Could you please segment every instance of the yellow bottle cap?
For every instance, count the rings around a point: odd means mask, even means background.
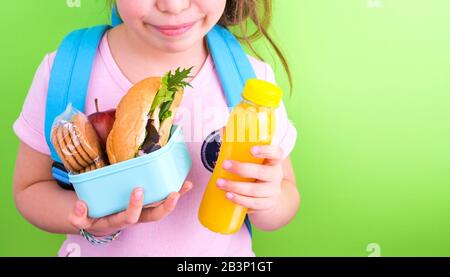
[[[268,107],[276,108],[279,104],[282,98],[283,93],[281,89],[277,86],[269,82],[261,80],[253,79],[249,79],[245,85],[242,95],[243,98],[258,105]]]

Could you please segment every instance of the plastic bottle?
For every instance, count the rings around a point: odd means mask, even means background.
[[[226,192],[217,187],[217,179],[221,179],[244,182],[255,182],[255,180],[241,177],[227,171],[222,168],[222,163],[226,160],[234,160],[242,162],[251,163],[262,164],[264,160],[253,156],[251,152],[252,147],[259,145],[266,145],[270,144],[275,132],[276,125],[275,110],[278,106],[282,97],[282,92],[280,88],[271,83],[262,80],[250,79],[247,82],[242,93],[243,100],[231,111],[227,125],[222,133],[222,141],[218,158],[212,175],[209,181],[200,206],[198,217],[200,222],[207,228],[215,232],[225,234],[232,234],[239,231],[245,219],[247,213],[247,209],[232,202],[226,198]]]

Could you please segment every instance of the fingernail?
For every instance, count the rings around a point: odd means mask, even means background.
[[[232,193],[228,192],[226,194],[226,198],[231,200],[232,198],[233,200],[234,196]]]
[[[223,179],[218,179],[216,183],[218,184],[216,185],[220,188],[223,188],[225,184],[225,180]]]
[[[78,203],[77,203],[75,207],[75,211],[76,215],[81,216],[84,214],[84,208],[82,204]]]
[[[256,155],[260,153],[260,147],[256,146],[251,149],[251,153],[254,155]]]
[[[191,182],[189,185],[188,183],[187,189],[189,190],[193,188],[193,184]]]
[[[142,189],[139,189],[135,191],[134,196],[135,200],[139,201],[142,197],[144,193]]]
[[[229,161],[227,160],[223,162],[222,167],[225,169],[229,169],[233,166],[232,165],[231,161]]]

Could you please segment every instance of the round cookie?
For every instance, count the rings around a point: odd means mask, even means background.
[[[72,172],[74,172],[76,171],[67,161],[61,149],[59,140],[57,138],[57,133],[60,128],[62,128],[59,126],[54,127],[51,134],[51,140],[55,149],[64,165],[66,169]]]
[[[72,117],[72,122],[74,127],[76,131],[76,135],[79,139],[79,140],[88,156],[94,161],[102,156],[102,150],[98,136],[94,128],[87,118],[84,114],[79,113]]]
[[[86,167],[94,161],[90,158],[90,157],[85,150],[83,145],[80,141],[78,135],[77,137],[77,133],[79,134],[81,132],[76,132],[78,131],[74,128],[73,124],[69,130],[69,132],[70,136],[76,148],[77,152],[81,155],[82,159],[87,163]]]
[[[71,171],[74,172],[79,172],[79,170],[83,169],[83,165],[82,167],[74,158],[72,154],[72,151],[73,145],[67,145],[64,138],[63,132],[64,126],[62,126],[57,130],[56,134],[56,137],[60,144],[61,151],[63,155],[64,159],[65,159],[72,169]]]
[[[70,123],[62,127],[62,129],[64,140],[68,148],[70,149],[72,157],[76,160],[78,164],[84,168],[88,166],[90,164],[84,160],[78,150],[81,146],[79,141],[75,138],[75,142],[72,138],[71,134],[69,134],[73,131],[70,131],[73,127]]]

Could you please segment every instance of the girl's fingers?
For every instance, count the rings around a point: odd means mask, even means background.
[[[271,199],[272,198],[256,198],[245,196],[239,194],[228,192],[226,194],[226,198],[230,201],[244,207],[248,208],[252,210],[252,212],[257,211],[268,210],[272,208],[273,207],[273,203]]]
[[[144,192],[142,188],[138,188],[133,190],[129,203],[127,210],[114,215],[109,216],[104,218],[109,226],[110,228],[117,229],[121,229],[129,225],[136,224],[139,220],[142,210],[143,206]]]
[[[267,165],[262,165],[251,163],[244,163],[236,161],[227,160],[223,162],[222,167],[229,172],[237,175],[241,177],[259,180],[264,182],[264,181],[268,182],[274,180],[276,177],[277,171],[275,171],[273,166]]]
[[[154,208],[148,208],[143,210],[144,191],[140,188],[135,189],[132,193],[127,210],[116,214],[95,220],[87,217],[87,207],[85,203],[81,201],[77,202],[75,207],[69,217],[71,224],[78,229],[89,229],[89,232],[100,233],[109,233],[112,231],[121,229],[127,226],[135,224],[141,221],[146,222],[159,220],[171,212],[175,207],[181,193],[185,193],[191,189],[192,189],[192,182],[186,181],[179,193],[173,193],[164,201],[158,206]]]
[[[259,197],[257,198],[266,197],[270,197],[279,193],[275,190],[278,188],[274,188],[267,183],[260,182],[254,183],[245,182],[229,181],[231,180],[217,179],[217,187],[225,191],[251,197]]]
[[[180,197],[180,193],[175,192],[170,194],[164,202],[159,206],[154,208],[150,208],[143,210],[141,215],[139,219],[139,222],[145,222],[156,221],[161,219],[166,216],[171,212],[173,211]]]
[[[282,161],[283,155],[283,151],[281,147],[274,145],[264,145],[262,146],[256,146],[251,149],[251,151],[252,155],[258,158],[261,158],[266,159],[265,164],[271,165],[275,165],[281,163]]]
[[[186,193],[192,189],[193,187],[193,185],[191,181],[185,181],[182,187],[179,192],[181,196],[182,195]]]
[[[74,208],[73,208],[71,213],[69,215],[69,221],[73,226],[79,230],[84,229],[90,228],[92,226],[93,220],[88,217],[87,214],[87,205],[82,201],[78,200],[75,204]]]

